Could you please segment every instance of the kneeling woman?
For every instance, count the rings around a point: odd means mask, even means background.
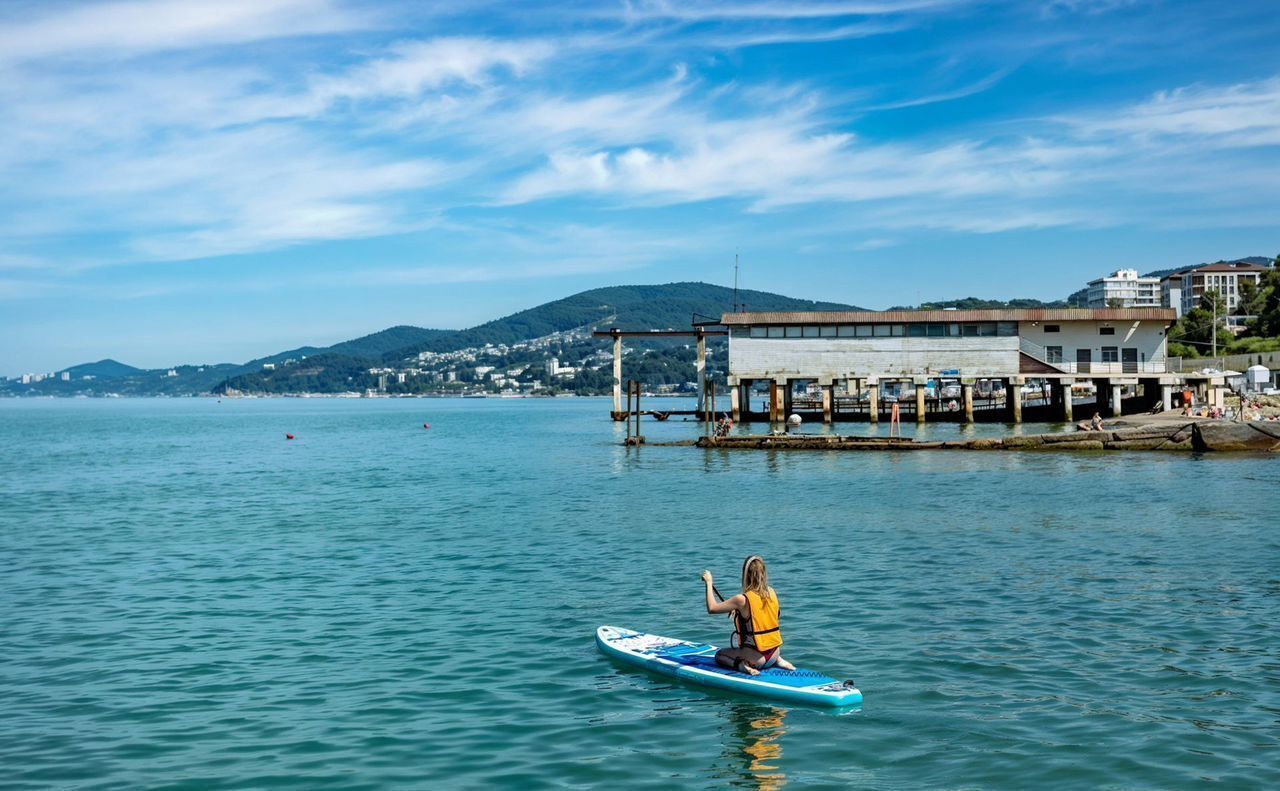
[[[764,560],[758,556],[750,556],[744,563],[742,577],[743,592],[717,603],[712,574],[705,570],[701,576],[706,586],[706,607],[709,614],[732,613],[735,626],[731,647],[722,649],[716,655],[717,664],[756,676],[759,670],[775,666],[787,670],[795,670],[794,666],[781,657],[780,607],[777,593],[769,586],[767,569]]]

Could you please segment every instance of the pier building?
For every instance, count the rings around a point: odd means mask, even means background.
[[[809,312],[741,312],[724,314],[720,321],[729,334],[728,386],[734,419],[779,421],[797,413],[825,420],[885,420],[896,404],[902,420],[951,419],[973,421],[980,418],[1020,423],[1029,410],[1037,420],[1073,420],[1076,396],[1093,392],[1093,407],[1106,416],[1153,408],[1160,401],[1169,410],[1194,375],[1171,373],[1166,368],[1166,331],[1176,318],[1175,310],[1162,308]],[[1225,379],[1206,374],[1194,383],[1201,401],[1221,403]]]

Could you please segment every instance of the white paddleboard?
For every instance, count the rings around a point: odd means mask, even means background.
[[[754,676],[721,667],[715,661],[716,647],[609,626],[602,626],[597,629],[596,642],[602,652],[613,659],[657,673],[702,685],[753,696],[795,703],[833,707],[855,706],[862,704],[862,694],[853,684],[801,668],[791,671],[769,668]]]

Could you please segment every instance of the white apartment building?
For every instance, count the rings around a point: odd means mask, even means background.
[[[1119,269],[1107,277],[1099,278],[1089,282],[1086,307],[1093,309],[1101,309],[1110,307],[1125,308],[1155,308],[1162,307],[1161,279],[1153,277],[1141,277],[1135,269]]]
[[[1249,263],[1216,263],[1187,270],[1167,277],[1164,282],[1170,282],[1169,292],[1172,297],[1173,288],[1178,290],[1180,300],[1179,317],[1198,306],[1206,291],[1217,291],[1226,299],[1228,316],[1227,321],[1229,326],[1241,326],[1247,317],[1237,313],[1241,283],[1249,282],[1256,285],[1263,274],[1268,271],[1267,267]]]

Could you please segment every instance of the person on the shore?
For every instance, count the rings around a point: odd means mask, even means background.
[[[732,429],[733,425],[732,420],[727,416],[723,416],[715,425],[715,437],[724,437],[728,436]]]
[[[1090,422],[1090,429],[1093,431],[1102,431],[1104,426],[1103,420],[1101,417],[1100,412],[1095,412]]]
[[[780,606],[777,594],[769,584],[767,568],[762,557],[753,555],[744,562],[742,577],[743,592],[717,603],[712,574],[705,569],[701,574],[705,584],[706,608],[709,614],[732,613],[735,628],[731,646],[717,652],[716,663],[752,676],[759,674],[760,670],[775,666],[787,670],[795,670],[795,666],[781,657]]]

